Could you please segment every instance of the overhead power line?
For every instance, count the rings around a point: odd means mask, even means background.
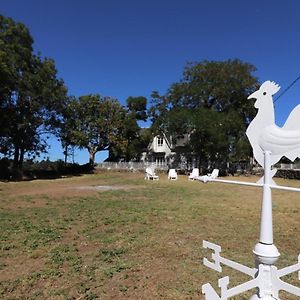
[[[283,90],[281,94],[279,94],[279,95],[274,101],[274,103],[284,94],[300,79],[300,76],[298,76],[287,88]]]

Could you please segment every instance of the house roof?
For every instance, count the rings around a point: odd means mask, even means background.
[[[166,134],[163,132],[162,133],[162,134],[164,138],[165,139],[167,144],[170,149],[172,149],[171,137],[168,138]]]

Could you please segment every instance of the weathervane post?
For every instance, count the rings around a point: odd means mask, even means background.
[[[300,254],[296,264],[279,270],[274,265],[280,255],[277,248],[273,242],[272,199],[271,189],[273,188],[300,192],[300,189],[276,185],[272,178],[276,172],[272,167],[283,155],[293,160],[300,155],[300,128],[298,123],[300,112],[300,104],[295,108],[282,129],[276,126],[274,120],[274,111],[272,95],[276,93],[280,87],[273,82],[267,81],[261,85],[260,89],[249,96],[248,99],[252,98],[256,98],[255,107],[259,109],[257,115],[250,124],[246,132],[253,150],[254,156],[258,162],[264,169],[263,184],[260,180],[257,184],[217,179],[198,178],[205,182],[209,181],[263,187],[263,195],[261,211],[260,237],[252,252],[256,255],[256,264],[257,268],[250,268],[225,258],[221,256],[221,246],[203,240],[203,247],[212,250],[212,262],[205,258],[203,261],[204,265],[218,272],[222,272],[222,264],[248,275],[253,278],[248,281],[235,287],[228,289],[229,280],[228,276],[219,279],[218,284],[221,289],[221,296],[219,297],[217,293],[209,283],[202,285],[202,293],[205,294],[205,300],[226,300],[232,297],[255,288],[257,289],[257,294],[253,295],[249,300],[279,300],[279,291],[283,290],[293,295],[300,296],[300,288],[296,287],[281,280],[281,277],[294,272],[298,272],[298,276],[300,281]]]
[[[266,244],[273,244],[273,232],[272,209],[272,200],[270,184],[270,172],[271,168],[270,161],[270,151],[265,151],[264,154],[264,177],[263,196],[261,214],[260,240],[261,243]]]
[[[262,269],[264,273],[264,277],[261,283],[261,286],[258,291],[258,294],[251,297],[251,300],[260,299],[277,299],[271,296],[275,293],[273,293],[272,282],[272,270],[271,266],[277,261],[280,255],[276,247],[273,243],[273,232],[272,209],[272,198],[270,182],[271,182],[271,165],[270,161],[271,151],[264,151],[264,173],[263,196],[261,210],[260,238],[258,243],[254,246],[253,252],[256,257],[256,265],[263,265]]]
[[[280,255],[276,247],[273,243],[273,232],[272,209],[272,204],[271,183],[270,185],[271,177],[271,168],[270,159],[271,151],[264,151],[264,173],[263,196],[261,210],[261,214],[260,237],[259,242],[255,246],[253,251],[256,256],[259,263],[270,264],[274,264],[277,260]]]

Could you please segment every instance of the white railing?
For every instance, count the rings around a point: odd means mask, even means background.
[[[155,162],[105,162],[99,163],[97,164],[97,168],[101,168],[108,169],[108,170],[113,169],[118,170],[116,169],[125,170],[144,170],[148,167],[151,166],[158,170],[168,170],[169,166],[164,162],[157,161]],[[276,169],[287,170],[300,170],[300,164],[286,164],[280,163],[275,165]],[[256,169],[262,169],[260,168],[253,168]]]
[[[299,170],[300,168],[300,164],[296,164],[290,163],[292,164],[287,164],[279,163],[281,164],[276,164],[275,168],[276,166],[278,169],[291,170]]]
[[[145,170],[147,167],[152,166],[154,169],[159,170],[168,170],[168,166],[166,165],[161,165],[163,164],[157,165],[152,162],[103,162],[97,164],[96,168],[100,168],[110,170],[126,170],[130,171]]]

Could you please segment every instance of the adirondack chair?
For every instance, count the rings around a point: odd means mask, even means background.
[[[155,173],[154,169],[153,169],[149,167],[147,169],[146,167],[145,174],[145,178],[143,179],[152,180],[159,180],[159,176],[155,174]]]
[[[199,175],[199,170],[198,168],[194,168],[190,174],[189,175],[188,180],[195,180]]]
[[[219,173],[219,169],[213,169],[212,173],[211,173],[206,174],[212,179],[216,179],[218,177]]]
[[[206,175],[202,176],[198,176],[196,179],[201,181],[205,183],[206,183],[212,179],[216,179],[218,177],[219,173],[219,169],[215,169],[211,172],[213,173],[209,173]]]
[[[170,169],[168,173],[168,179],[173,180],[177,180],[178,178],[177,173],[175,169]]]

